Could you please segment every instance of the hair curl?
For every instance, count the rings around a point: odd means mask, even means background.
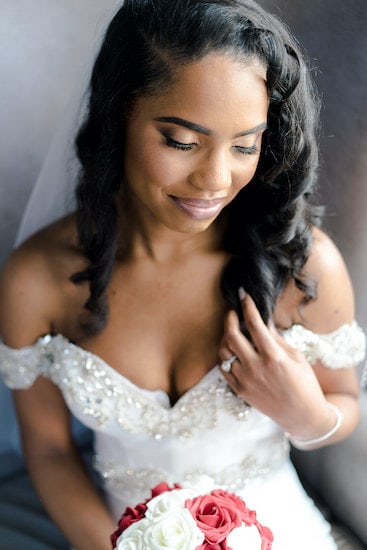
[[[302,276],[302,269],[309,254],[312,239],[311,226],[319,223],[320,211],[311,201],[316,181],[318,158],[316,135],[319,104],[300,48],[285,26],[276,18],[251,0],[126,0],[110,24],[92,73],[88,115],[76,139],[77,151],[82,167],[77,193],[77,221],[80,244],[89,262],[87,270],[72,275],[74,282],[89,280],[90,295],[85,307],[90,313],[89,331],[99,331],[106,323],[108,312],[106,292],[114,264],[119,236],[116,203],[116,196],[124,180],[123,159],[125,124],[135,99],[145,95],[161,93],[171,84],[178,66],[200,60],[210,52],[229,52],[244,60],[258,59],[265,65],[269,97],[268,128],[264,135],[261,155],[255,176],[227,207],[230,215],[222,246],[232,254],[232,259],[224,271],[222,281],[223,292],[230,305],[240,313],[237,290],[241,285],[252,295],[265,321],[269,318],[282,288],[293,277],[307,299],[316,295],[314,285]]]

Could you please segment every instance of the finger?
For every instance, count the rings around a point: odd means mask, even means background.
[[[268,322],[267,326],[270,333],[274,339],[278,344],[280,344],[285,341],[284,340],[278,331],[272,319],[271,318]]]
[[[227,359],[223,360],[220,365],[220,367],[223,373],[228,375],[233,374],[232,371],[232,365],[237,361],[238,363],[238,359],[236,355],[232,355]]]
[[[258,352],[262,355],[268,355],[275,351],[276,343],[273,335],[262,319],[254,301],[250,295],[246,293],[245,295],[239,292],[241,298],[241,303],[246,327]]]
[[[280,346],[290,354],[295,351],[296,351],[294,347],[289,344],[288,343],[279,332],[276,327],[273,321],[271,319],[268,324],[268,328],[276,343]]]
[[[235,355],[234,351],[230,348],[225,338],[223,338],[221,343],[219,349],[218,353],[220,361],[228,360],[230,358],[234,355]]]
[[[234,351],[230,348],[227,337],[228,325],[228,317],[231,313],[227,313],[224,319],[223,335],[220,343],[218,353],[219,357],[221,360],[225,360],[234,355]]]
[[[256,352],[252,345],[249,341],[243,334],[240,327],[240,323],[237,315],[234,311],[230,311],[227,316],[225,320],[225,327],[224,340],[225,344],[229,349],[235,355],[241,359],[246,359],[250,360],[255,358]]]

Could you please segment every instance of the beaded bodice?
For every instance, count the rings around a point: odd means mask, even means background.
[[[16,350],[0,344],[0,369],[7,384],[13,388],[28,388],[39,375],[45,376],[60,388],[69,407],[76,417],[95,432],[96,467],[104,479],[109,492],[117,497],[123,491],[129,500],[144,497],[144,490],[162,480],[191,483],[209,477],[214,484],[237,488],[276,469],[288,457],[288,445],[280,429],[272,420],[251,408],[231,391],[217,365],[171,407],[167,393],[160,390],[154,391],[146,390],[135,385],[97,356],[71,343],[61,335],[47,336],[39,339],[35,345]],[[302,351],[312,364],[319,359],[329,368],[339,368],[351,366],[363,359],[365,343],[363,332],[355,322],[327,335],[317,335],[297,324],[282,334],[289,343]],[[198,448],[205,450],[198,455]]]

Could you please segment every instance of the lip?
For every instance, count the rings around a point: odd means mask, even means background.
[[[208,200],[203,199],[183,198],[170,195],[170,199],[174,202],[176,206],[179,210],[193,219],[202,220],[210,219],[214,217],[218,214],[222,207],[224,202],[224,198]]]

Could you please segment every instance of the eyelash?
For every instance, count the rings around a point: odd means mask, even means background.
[[[175,140],[174,140],[168,136],[163,136],[165,137],[167,146],[183,151],[188,151],[194,149],[192,148],[196,145],[195,143],[191,143],[187,144],[179,142]]]
[[[165,136],[166,142],[167,146],[168,146],[181,151],[190,151],[195,147],[196,143],[190,143],[186,144],[186,143],[179,142],[173,139],[166,135]],[[234,149],[242,155],[252,155],[257,153],[257,149],[256,145],[252,145],[254,146],[248,147],[234,146]]]
[[[250,147],[247,147],[235,146],[236,151],[240,153],[240,154],[247,155],[245,154],[251,155],[256,154],[258,150],[255,144]]]

